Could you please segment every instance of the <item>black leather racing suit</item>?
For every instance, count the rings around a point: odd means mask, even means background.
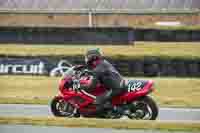
[[[96,97],[96,104],[100,105],[100,109],[106,102],[106,101],[110,101],[112,97],[119,95],[122,91],[124,91],[123,87],[124,83],[123,77],[120,75],[118,71],[114,68],[112,64],[111,64],[107,61],[106,60],[102,60],[95,68],[91,69],[92,73],[93,73],[93,77],[92,84],[90,88],[92,89],[97,85],[95,84],[99,82],[104,85],[108,90],[105,94]]]

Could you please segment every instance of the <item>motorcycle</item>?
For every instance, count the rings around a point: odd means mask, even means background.
[[[76,117],[87,117],[111,119],[117,119],[121,118],[125,116],[131,119],[138,120],[155,120],[158,115],[158,107],[154,100],[147,94],[151,93],[155,89],[153,80],[132,80],[124,79],[124,86],[126,90],[119,95],[112,98],[111,102],[112,108],[106,108],[102,111],[98,112],[95,104],[93,104],[96,96],[103,94],[107,89],[102,84],[98,83],[95,88],[89,94],[85,89],[80,88],[80,84],[87,84],[90,82],[91,74],[89,71],[82,66],[72,66],[66,71],[65,76],[62,77],[59,83],[59,94],[53,98],[50,105],[51,107],[51,111],[54,116],[61,117],[69,117],[67,118]]]

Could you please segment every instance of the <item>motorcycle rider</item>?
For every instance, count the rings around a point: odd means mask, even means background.
[[[112,97],[119,95],[120,93],[124,91],[124,82],[123,78],[118,71],[114,68],[112,64],[111,64],[106,60],[104,59],[100,49],[96,48],[97,49],[90,49],[86,52],[85,57],[85,61],[86,65],[91,72],[92,73],[92,77],[91,82],[89,85],[85,86],[83,85],[85,89],[86,89],[90,90],[95,88],[97,83],[99,82],[105,86],[108,90],[102,95],[96,97],[96,99],[94,103],[95,104],[97,105],[97,111],[101,111],[103,109],[108,108],[113,105],[111,105],[111,101]]]

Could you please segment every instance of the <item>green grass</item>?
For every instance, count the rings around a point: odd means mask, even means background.
[[[16,124],[31,125],[50,126],[54,126],[73,127],[80,127],[99,128],[105,128],[124,129],[136,129],[155,130],[159,130],[178,131],[200,131],[200,122],[183,122],[167,121],[169,122],[163,121],[142,121],[122,120],[117,120],[93,119],[91,118],[87,119],[83,119],[77,118],[79,119],[72,118],[68,119],[64,118],[46,117],[48,118],[40,117],[0,117],[0,124]]]
[[[145,25],[138,25],[140,24],[134,26],[136,27],[133,28],[144,29],[153,29],[168,30],[184,30],[188,31],[186,30],[191,31],[189,30],[195,31],[199,31],[200,29],[200,25],[189,25],[183,26],[185,25],[175,26],[162,26],[150,24],[148,25],[149,24]]]
[[[0,103],[20,103],[43,104],[48,104],[53,97],[58,94],[58,82],[60,78],[58,77],[33,76],[0,76],[0,86],[1,84],[0,91]],[[200,107],[200,79],[198,78],[176,78],[170,77],[172,78],[150,78],[155,81],[155,91],[152,95],[152,96],[160,106],[169,107]],[[148,78],[140,78],[143,79],[150,79]]]
[[[124,45],[117,46],[107,45],[109,46],[95,45],[43,45],[29,45],[5,44],[0,45],[0,55],[5,56],[69,56],[80,55],[84,55],[84,54],[88,48],[92,48],[97,47],[101,48],[105,56],[116,57],[122,56],[125,57],[129,57],[133,58],[150,56],[172,58],[176,57],[181,58],[200,58],[200,46],[198,42],[196,43],[189,42],[187,43],[168,43],[146,42],[136,42],[136,45],[122,46]]]

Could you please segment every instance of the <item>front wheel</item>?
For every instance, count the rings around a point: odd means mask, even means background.
[[[70,104],[64,100],[65,99],[55,97],[51,102],[51,112],[52,112],[54,116],[61,117],[73,117],[77,115],[75,115],[76,113],[76,109]]]
[[[127,116],[131,119],[149,120],[155,120],[157,118],[158,114],[158,107],[154,100],[150,97],[148,96],[144,96],[146,97],[143,97],[137,100],[132,102],[130,105],[130,114]]]

